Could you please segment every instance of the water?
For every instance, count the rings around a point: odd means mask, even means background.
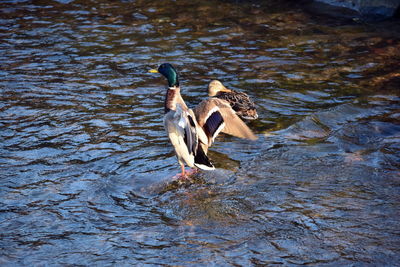
[[[0,115],[1,138],[0,155],[0,262],[2,266],[82,265],[247,266],[301,265],[328,266],[400,266],[400,202],[399,147],[400,135],[399,74],[400,48],[399,21],[393,20],[374,24],[324,17],[308,13],[292,2],[247,3],[235,1],[61,1],[4,1],[0,7],[0,88],[1,92]],[[255,142],[220,135],[209,153],[217,168],[215,172],[201,172],[192,183],[178,185],[172,178],[179,168],[162,125],[165,79],[146,71],[164,62],[173,63],[180,72],[183,97],[191,107],[206,97],[206,85],[212,79],[220,79],[229,87],[248,92],[256,102],[260,118],[248,124],[260,138]]]

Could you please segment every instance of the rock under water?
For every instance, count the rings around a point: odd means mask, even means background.
[[[343,14],[343,8],[349,10],[344,12],[347,16],[351,14],[358,17],[359,16],[365,19],[370,20],[376,20],[388,18],[394,16],[400,5],[400,0],[315,0],[314,3],[321,3],[325,5],[317,5],[316,9],[324,13],[329,12],[336,15]],[[328,7],[326,5],[332,6],[337,8]],[[340,7],[340,11],[336,9]]]

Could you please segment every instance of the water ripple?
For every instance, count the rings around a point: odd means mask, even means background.
[[[2,3],[0,25],[0,92],[0,180],[0,246],[2,250],[0,261],[4,266],[57,265],[215,265],[219,266],[298,265],[338,266],[355,265],[395,266],[399,260],[399,139],[398,50],[397,21],[377,23],[373,26],[312,16],[291,2],[250,3],[187,1],[166,5],[162,2],[136,1],[72,1],[68,0],[32,2],[10,0]],[[231,89],[246,91],[255,101],[261,118],[248,123],[260,138],[255,142],[220,135],[208,154],[218,168],[213,172],[200,172],[191,183],[179,184],[171,178],[180,170],[163,127],[164,78],[147,72],[162,62],[172,62],[179,70],[183,96],[191,108],[207,96],[207,83],[212,79],[219,79]]]

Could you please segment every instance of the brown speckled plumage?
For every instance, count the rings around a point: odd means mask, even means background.
[[[212,80],[209,85],[209,95],[226,101],[230,104],[232,108],[241,118],[249,120],[253,120],[258,118],[258,116],[255,105],[248,95],[242,92],[238,92],[227,88],[220,82],[216,80]]]

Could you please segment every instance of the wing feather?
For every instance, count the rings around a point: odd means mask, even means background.
[[[219,131],[238,137],[252,140],[256,140],[257,138],[248,126],[237,116],[235,112],[227,101],[215,98],[210,98],[205,100],[204,100],[196,107],[195,112],[197,120],[199,124],[204,130],[207,134],[208,129],[211,129],[212,134],[211,141],[209,135],[209,143],[213,141],[213,140],[219,132],[217,132],[218,128],[222,124],[219,119],[222,118],[223,122],[223,128]]]
[[[176,106],[176,110],[170,110],[164,118],[164,124],[170,140],[175,150],[179,162],[186,162],[187,165],[191,167],[197,166],[196,167],[206,170],[213,170],[214,168],[213,164],[211,163],[206,154],[207,150],[207,138],[202,128],[198,124],[195,115],[191,109],[184,110],[181,105],[177,104]],[[199,144],[199,138],[203,138],[204,142],[203,144]]]

